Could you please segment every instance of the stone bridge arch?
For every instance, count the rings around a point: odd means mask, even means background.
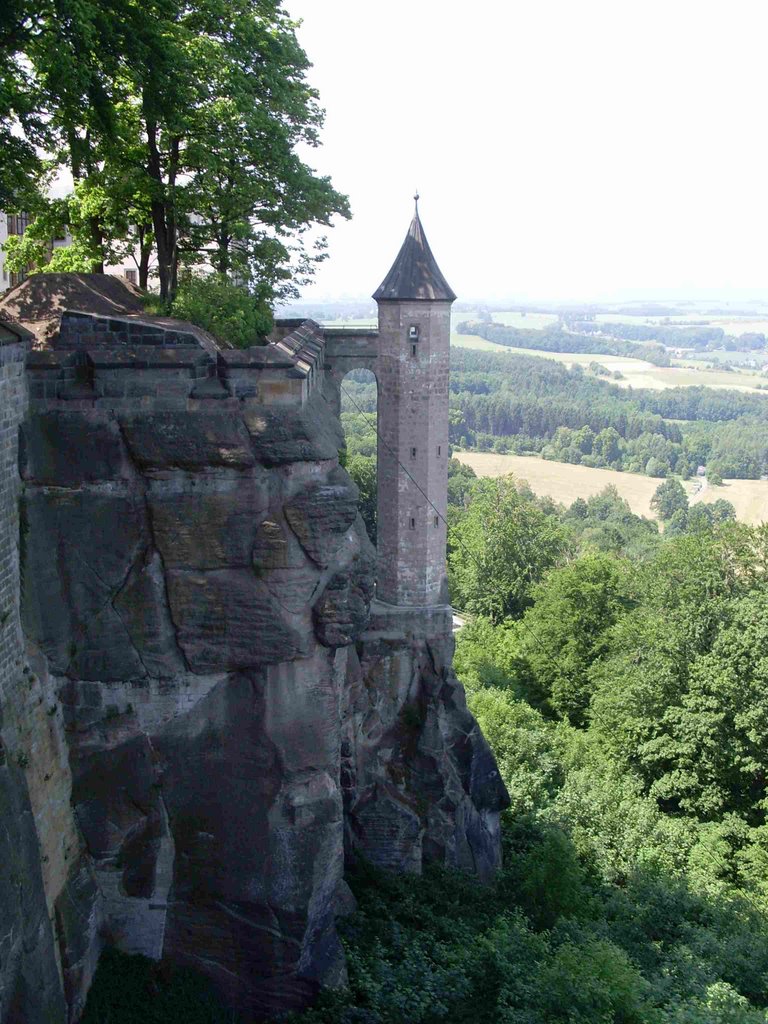
[[[367,369],[372,371],[377,381],[378,400],[381,398],[378,371],[378,350],[377,345],[378,333],[376,329],[363,330],[333,329],[326,328],[324,332],[325,342],[325,396],[338,416],[341,411],[341,384],[349,372],[356,369]]]

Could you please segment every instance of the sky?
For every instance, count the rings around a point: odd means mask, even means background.
[[[392,264],[412,217],[414,189],[419,188],[421,220],[439,265],[461,300],[534,302],[677,298],[768,299],[768,133],[766,127],[765,41],[768,34],[768,5],[762,0],[476,0],[462,3],[446,0],[284,0],[285,9],[303,22],[297,34],[313,66],[308,75],[326,111],[322,148],[308,152],[307,161],[350,197],[354,219],[336,224],[329,236],[329,257],[301,298],[316,300],[370,296]]]

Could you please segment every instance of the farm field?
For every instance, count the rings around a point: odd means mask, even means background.
[[[517,328],[528,329],[543,329],[558,322],[558,314],[550,313],[541,313],[531,312],[523,313],[519,311],[509,311],[505,312],[495,312],[491,314],[494,322]]]
[[[518,353],[523,352],[527,354],[540,354],[529,350],[513,349],[489,341],[478,336],[462,335],[452,331],[450,339],[450,343],[453,347],[477,349],[482,351],[505,352],[514,352]]]
[[[535,457],[454,451],[454,457],[468,465],[480,476],[495,477],[511,473],[522,480],[527,480],[532,490],[537,494],[550,497],[567,506],[577,498],[587,498],[602,491],[606,486],[614,485],[621,496],[627,500],[634,513],[655,519],[649,503],[661,480],[642,475],[561,463]],[[707,487],[696,500],[711,502],[723,497],[732,503],[740,520],[752,524],[768,521],[768,481],[744,480],[730,480],[722,487]],[[692,480],[683,483],[692,499],[699,484]]]
[[[612,372],[620,371],[625,379],[612,382],[624,387],[648,388],[658,390],[674,387],[696,385],[750,392],[757,391],[755,384],[767,382],[755,374],[701,369],[685,366],[658,367],[644,360],[600,354],[551,352],[498,345],[476,336],[452,334],[451,344],[460,347],[481,349],[487,351],[504,351],[515,354],[555,359],[570,367],[577,364],[586,367],[593,361],[598,362]]]
[[[712,503],[720,498],[724,498],[733,504],[738,519],[749,524],[756,525],[762,522],[768,522],[768,480],[725,480],[723,487],[707,487],[698,500],[707,503]]]

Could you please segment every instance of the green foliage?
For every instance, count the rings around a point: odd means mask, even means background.
[[[521,493],[512,476],[480,480],[473,489],[471,501],[465,513],[451,529],[449,539],[449,575],[454,604],[461,609],[499,621],[504,617],[520,615],[529,603],[532,587],[563,554],[566,546],[565,531],[555,516],[542,511],[532,498]]]
[[[631,604],[628,564],[605,555],[587,555],[549,573],[533,592],[534,605],[527,610],[516,632],[518,658],[516,688],[530,703],[559,718],[564,716],[574,725],[584,724],[593,688],[589,669],[607,650],[608,631]]]
[[[316,146],[323,115],[306,75],[309,63],[295,36],[295,27],[278,0],[148,0],[140,5],[89,0],[65,7],[14,0],[0,27],[0,54],[8,83],[0,100],[4,126],[0,136],[40,185],[29,209],[44,205],[44,167],[33,146],[56,154],[53,164],[66,165],[75,182],[75,205],[81,185],[101,194],[104,202],[89,205],[81,233],[75,216],[71,222],[81,258],[85,245],[101,267],[121,244],[138,242],[142,250],[140,272],[145,278],[149,248],[154,244],[162,301],[172,301],[177,289],[179,268],[210,264],[220,274],[262,289],[264,302],[293,293],[325,256],[324,239],[307,243],[306,228],[329,224],[333,214],[349,215],[348,201],[298,157],[299,148]],[[22,198],[21,175],[6,172],[4,161],[0,192]],[[30,144],[11,141],[22,127]]]
[[[657,513],[659,519],[665,522],[671,519],[676,512],[680,511],[687,513],[689,504],[687,494],[680,481],[673,477],[658,486],[651,500],[651,506]]]
[[[377,538],[377,460],[373,457],[356,454],[347,460],[346,467],[347,471],[357,486],[359,491],[358,506],[371,541],[375,546]]]
[[[229,1017],[206,982],[195,972],[153,962],[142,956],[128,956],[108,948],[101,956],[97,973],[89,993],[81,1024],[223,1024]]]
[[[264,300],[218,275],[203,276],[196,274],[183,277],[178,291],[170,308],[173,316],[192,322],[206,329],[223,343],[242,348],[265,343],[265,338],[272,326],[271,311]]]

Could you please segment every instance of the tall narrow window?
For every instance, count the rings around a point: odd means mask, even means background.
[[[437,528],[439,524],[439,518],[436,514],[434,517],[434,526]]]
[[[411,458],[415,460],[417,453],[417,448],[415,447],[411,447]]]
[[[416,344],[412,344],[412,358],[416,358],[417,354],[417,348]]]
[[[441,447],[439,444],[437,447],[437,455],[438,457],[441,456]]]
[[[416,521],[414,517],[410,517],[410,529],[415,530],[416,525]]]

